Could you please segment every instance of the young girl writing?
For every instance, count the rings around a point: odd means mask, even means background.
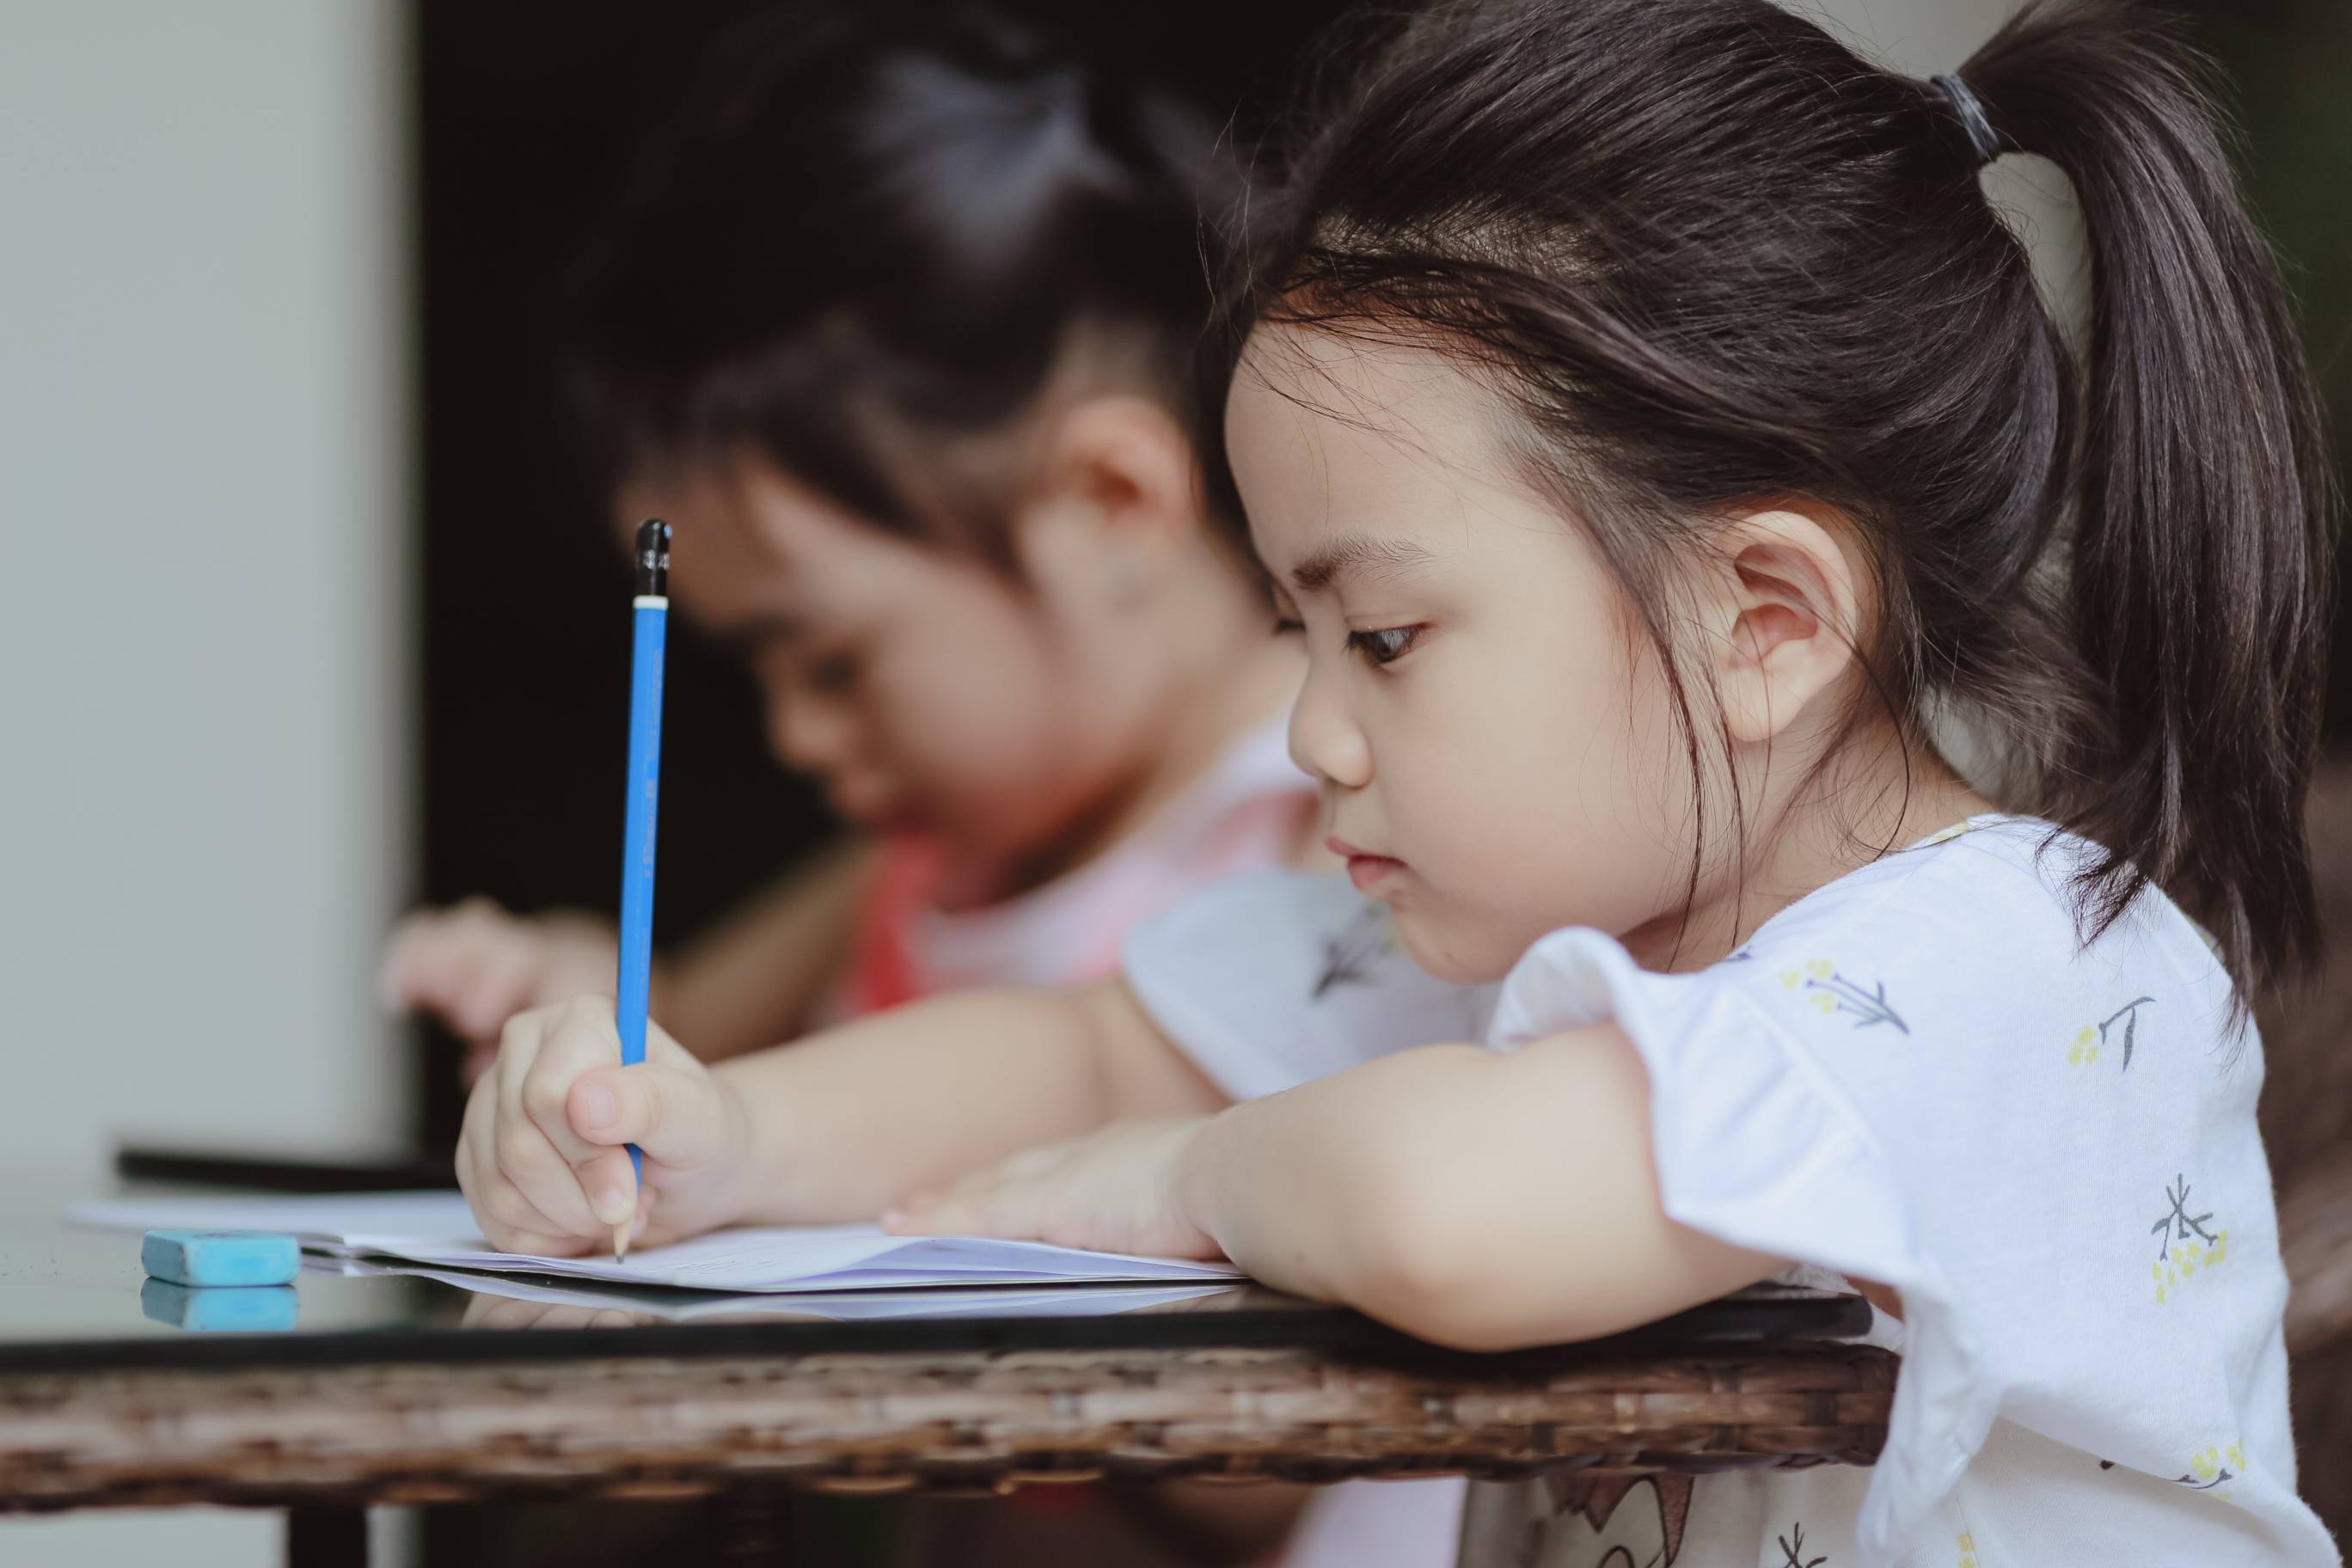
[[[1798,1266],[1840,1274],[1873,1298],[1905,1363],[1878,1466],[1601,1484],[1572,1476],[1475,1489],[1462,1543],[1469,1564],[2331,1563],[2336,1552],[2293,1489],[2274,1215],[2252,1113],[2263,1062],[2241,998],[2307,951],[2313,908],[2298,814],[2316,730],[2332,490],[2275,271],[2237,200],[2193,60],[2143,17],[2084,5],[2030,8],[1948,79],[1896,78],[1762,0],[1590,0],[1444,10],[1397,31],[1307,147],[1236,313],[1247,332],[1223,404],[1227,450],[1258,553],[1310,660],[1290,731],[1354,883],[1279,873],[1208,892],[1130,941],[1119,982],[943,1001],[711,1071],[665,1037],[646,1068],[618,1070],[608,1002],[583,1000],[517,1019],[473,1105],[460,1169],[485,1230],[503,1245],[577,1251],[633,1209],[652,1241],[724,1223],[890,1213],[895,1226],[1235,1259],[1258,1277],[1460,1347],[1507,1347],[1607,1334]],[[2078,356],[2053,326],[1977,174],[2007,151],[2044,153],[2073,178],[2090,234],[2094,310]],[[616,1145],[634,1137],[648,1155],[642,1194]]]

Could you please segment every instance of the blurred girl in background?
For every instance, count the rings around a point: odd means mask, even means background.
[[[656,967],[653,1016],[711,1060],[780,1042],[807,1028],[973,984],[1063,984],[1111,973],[1130,927],[1224,876],[1317,857],[1313,785],[1288,758],[1284,728],[1300,650],[1277,637],[1253,566],[1203,496],[1187,380],[1209,304],[1210,240],[1239,180],[1215,125],[1169,93],[1054,53],[1024,33],[982,18],[821,26],[802,17],[729,40],[589,261],[576,308],[589,424],[609,462],[618,536],[656,514],[675,524],[672,601],[705,632],[739,647],[759,679],[776,756],[821,780],[853,838]],[[614,984],[616,932],[603,917],[515,914],[482,899],[409,917],[383,966],[388,1000],[436,1016],[470,1042],[476,1075],[517,1011]],[[1382,1564],[1442,1561],[1457,1489],[1444,1483],[1380,1492]],[[1292,1503],[1274,1489],[1220,1501],[1245,1541],[1277,1531]]]

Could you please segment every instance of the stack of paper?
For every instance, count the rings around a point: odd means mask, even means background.
[[[1230,1265],[1089,1252],[1031,1242],[967,1237],[889,1237],[874,1225],[724,1230],[675,1245],[637,1250],[618,1264],[606,1253],[570,1258],[497,1252],[481,1237],[463,1197],[452,1192],[257,1198],[161,1197],[85,1204],[68,1212],[75,1223],[133,1230],[167,1227],[270,1230],[296,1235],[307,1251],[331,1256],[391,1258],[446,1268],[526,1273],[646,1286],[761,1294],[961,1286],[1055,1286],[1104,1283],[1186,1284],[1238,1278]]]
[[[675,1322],[800,1321],[858,1321],[965,1317],[1005,1318],[1105,1316],[1156,1309],[1237,1291],[1244,1282],[1223,1279],[1187,1284],[1095,1283],[1038,1287],[1010,1286],[746,1293],[716,1293],[599,1281],[552,1282],[526,1276],[453,1270],[383,1259],[313,1259],[316,1268],[425,1279],[482,1296],[583,1312],[616,1311],[634,1321],[653,1320]],[[518,1323],[602,1327],[595,1320],[552,1311],[548,1318],[518,1320]]]

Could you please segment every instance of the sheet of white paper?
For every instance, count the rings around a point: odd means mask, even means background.
[[[1192,1282],[1237,1278],[1227,1265],[1079,1251],[1038,1243],[982,1238],[892,1237],[872,1225],[725,1230],[668,1247],[641,1249],[618,1264],[608,1254],[563,1258],[498,1253],[478,1235],[463,1196],[450,1192],[257,1198],[170,1196],[83,1204],[68,1211],[74,1223],[132,1230],[165,1227],[267,1229],[293,1234],[310,1250],[332,1256],[383,1256],[447,1268],[541,1274],[648,1286],[750,1293],[901,1289],[945,1285]]]

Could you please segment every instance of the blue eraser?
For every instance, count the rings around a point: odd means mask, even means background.
[[[285,1286],[299,1276],[300,1262],[299,1246],[292,1236],[260,1231],[164,1229],[147,1232],[142,1249],[142,1263],[149,1277],[184,1286]]]
[[[215,1289],[189,1288],[152,1277],[142,1282],[141,1302],[145,1318],[178,1329],[195,1331],[251,1332],[284,1331],[296,1326],[299,1300],[299,1291],[288,1286]]]

